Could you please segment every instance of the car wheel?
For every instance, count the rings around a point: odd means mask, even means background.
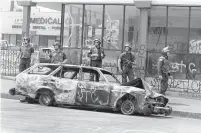
[[[126,115],[131,115],[135,113],[135,108],[134,101],[132,100],[126,99],[128,100],[123,101],[121,105],[121,112]]]
[[[49,93],[42,93],[39,97],[39,103],[44,106],[51,106],[53,103],[53,96]]]

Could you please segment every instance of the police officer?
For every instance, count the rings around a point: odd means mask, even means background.
[[[17,59],[20,58],[19,71],[20,72],[24,71],[25,70],[30,67],[31,59],[33,52],[34,54],[34,49],[30,44],[30,38],[28,37],[24,37],[23,40],[22,46],[20,47],[20,51],[17,57]]]
[[[133,53],[131,52],[132,46],[131,48],[130,44],[127,43],[125,46],[125,50],[120,56],[118,60],[118,68],[120,73],[122,73],[122,83],[126,83],[127,81],[127,76],[129,79],[129,81],[135,80],[134,79],[133,67],[132,67],[135,62],[135,57]]]
[[[51,63],[53,63],[58,64],[56,63],[62,64],[66,64],[68,60],[67,61],[67,56],[66,55],[61,49],[61,44],[58,42],[56,42],[52,45],[54,46],[54,50],[51,54],[50,52],[50,59]]]
[[[170,49],[169,51],[169,47],[166,47],[162,49],[162,55],[160,58],[159,56],[157,68],[160,81],[160,89],[159,93],[165,95],[166,90],[167,92],[168,84],[168,79],[170,75],[171,64],[168,59]]]
[[[88,52],[88,56],[90,59],[90,66],[95,67],[100,67],[101,69],[102,65],[102,61],[105,57],[105,54],[103,48],[101,47],[101,43],[100,39],[95,39],[94,42],[94,46],[91,47],[89,53]],[[94,76],[95,75],[91,74],[91,79],[89,80],[94,81]],[[100,76],[96,77],[96,81],[99,81],[99,77]]]

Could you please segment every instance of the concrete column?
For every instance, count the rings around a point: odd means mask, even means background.
[[[151,7],[151,1],[134,1],[135,5],[138,9],[140,9],[139,27],[139,40],[137,46],[136,46],[138,50],[137,64],[139,64],[138,78],[139,76],[144,79],[145,79],[145,74],[147,54],[147,45],[148,29],[148,20],[149,10]]]
[[[23,0],[18,0],[17,3],[19,6],[23,6],[23,17],[22,32],[22,37],[27,36],[29,36],[30,26],[30,22],[31,8],[32,6],[36,6],[36,3],[31,2],[31,0],[27,0],[21,1]]]

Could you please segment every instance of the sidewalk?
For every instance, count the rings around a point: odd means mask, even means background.
[[[190,99],[174,97],[172,96],[167,96],[169,99],[169,103],[167,104],[173,108],[173,111],[171,115],[174,116],[185,117],[190,118],[201,119],[201,100]],[[5,77],[1,77],[1,82],[0,90],[2,99],[3,98],[15,99],[19,99],[23,97],[21,96],[12,96],[8,94],[9,89],[16,86],[13,80],[15,78],[11,77],[7,77],[3,76]]]

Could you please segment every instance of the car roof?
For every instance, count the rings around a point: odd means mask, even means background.
[[[60,64],[46,63],[38,63],[38,65],[42,65],[55,66],[64,66],[78,68],[83,68],[95,70],[105,71],[106,72],[112,74],[111,72],[102,68],[87,66],[78,65],[66,64]]]

